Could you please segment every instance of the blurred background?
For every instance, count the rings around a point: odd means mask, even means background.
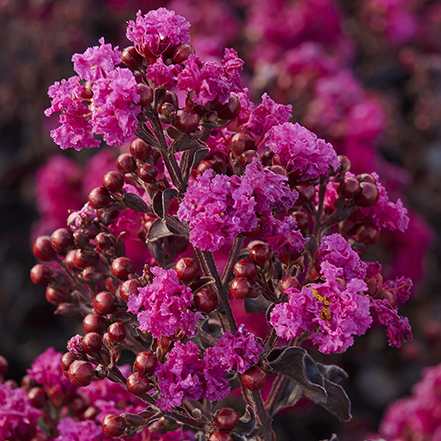
[[[333,144],[339,154],[346,154],[352,162],[353,173],[377,171],[394,202],[399,197],[409,209],[410,224],[407,232],[388,234],[363,257],[367,260],[380,260],[389,279],[402,275],[412,278],[414,285],[412,298],[400,313],[409,316],[415,338],[400,349],[388,347],[383,329],[372,329],[344,354],[328,357],[314,354],[315,360],[341,365],[350,375],[344,385],[352,401],[354,418],[343,426],[333,417],[305,402],[278,418],[278,440],[289,439],[294,430],[298,440],[320,440],[336,431],[342,441],[361,440],[365,434],[375,430],[387,405],[410,391],[412,385],[421,378],[422,368],[441,363],[441,123],[441,5],[439,1],[419,0],[216,0],[177,0],[160,2],[147,0],[75,0],[0,0],[0,199],[0,352],[10,363],[9,377],[19,382],[34,358],[50,346],[64,352],[67,339],[82,329],[78,317],[60,317],[53,314],[55,307],[46,302],[43,288],[32,285],[28,273],[36,261],[30,249],[37,234],[47,234],[64,225],[68,209],[79,209],[86,200],[88,192],[101,181],[96,172],[106,166],[112,168],[117,149],[103,148],[96,151],[61,151],[48,136],[56,121],[46,118],[42,112],[51,104],[46,89],[55,82],[73,75],[71,56],[97,44],[100,37],[122,49],[129,44],[125,37],[126,20],[134,19],[138,8],[144,13],[162,6],[173,9],[192,23],[192,42],[198,55],[205,59],[222,58],[224,47],[233,47],[245,61],[243,81],[256,103],[265,91],[278,103],[293,104],[293,118]]]

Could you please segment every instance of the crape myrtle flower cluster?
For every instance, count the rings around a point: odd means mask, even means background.
[[[90,436],[162,436],[170,432],[178,439],[189,431],[210,441],[241,439],[273,440],[272,417],[283,407],[292,407],[303,394],[344,421],[351,419],[349,399],[339,382],[348,375],[340,368],[316,363],[301,344],[308,339],[324,354],[344,352],[376,322],[385,326],[389,342],[398,347],[412,336],[408,321],[397,310],[409,297],[412,284],[406,277],[383,281],[380,263],[362,261],[359,250],[376,243],[385,230],[407,230],[408,214],[400,200],[392,203],[377,173],[351,174],[349,158],[337,155],[333,146],[291,119],[291,106],[278,105],[266,93],[257,107],[239,78],[244,63],[233,49],[225,49],[223,60],[204,62],[190,44],[188,21],[163,7],[129,21],[126,36],[134,44],[120,51],[105,42],[71,58],[78,75],[54,84],[48,91],[53,103],[45,114],[59,113],[59,127],[50,133],[59,147],[79,149],[102,145],[129,146],[129,152],[118,155],[116,169],[103,174],[101,185],[91,190],[86,205],[69,215],[66,226],[35,240],[32,251],[41,262],[31,268],[32,281],[46,287],[46,300],[55,305],[57,315],[82,315],[84,334],[71,337],[59,366],[38,359],[28,376],[58,396],[70,396],[59,407],[72,405],[72,396],[65,390],[82,387],[97,412],[87,417],[67,417],[57,425],[53,421],[51,436],[63,436],[76,430],[90,431]],[[265,312],[271,329],[265,338],[259,338],[238,321],[234,308],[243,303],[248,314]],[[244,402],[235,409],[223,406],[222,401],[239,388]],[[146,246],[144,256],[132,255],[127,243],[135,238]],[[131,370],[118,365],[122,350],[134,352]],[[121,400],[107,395],[100,381],[115,382],[114,392]],[[283,392],[295,386],[299,391],[286,399]],[[101,423],[102,435],[90,423],[93,419]],[[267,382],[269,391],[264,400],[261,390]],[[99,398],[85,391],[97,389]]]

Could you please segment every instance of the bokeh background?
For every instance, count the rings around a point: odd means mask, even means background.
[[[45,301],[44,288],[34,286],[29,280],[29,270],[35,263],[30,246],[37,234],[48,233],[61,226],[67,209],[80,209],[92,187],[99,185],[90,174],[105,163],[111,164],[118,150],[104,147],[98,151],[60,151],[48,134],[55,121],[46,118],[42,112],[49,106],[48,87],[56,81],[73,75],[71,55],[96,44],[100,37],[121,48],[126,47],[125,24],[140,8],[143,12],[165,6],[186,17],[192,24],[192,41],[198,54],[207,60],[222,57],[224,47],[233,47],[246,62],[243,80],[256,102],[265,91],[278,102],[293,105],[293,118],[333,144],[339,153],[349,155],[355,173],[378,171],[394,200],[400,196],[409,209],[411,220],[407,233],[386,235],[364,258],[384,262],[385,273],[392,277],[404,274],[414,280],[413,297],[402,310],[412,324],[415,339],[399,349],[388,347],[383,330],[373,329],[344,354],[328,357],[313,356],[326,363],[336,363],[347,370],[349,378],[344,385],[353,403],[354,420],[343,425],[325,412],[302,401],[296,409],[280,416],[277,422],[278,440],[292,439],[310,441],[323,439],[335,431],[343,441],[362,440],[365,434],[375,430],[387,405],[407,393],[421,377],[422,368],[441,363],[441,5],[439,1],[419,0],[216,0],[179,0],[159,2],[147,0],[75,0],[0,0],[0,353],[11,363],[8,377],[19,382],[34,358],[49,346],[64,352],[67,339],[81,330],[79,318],[54,316],[54,307]],[[51,197],[56,206],[47,205]],[[94,165],[93,156],[101,155]]]

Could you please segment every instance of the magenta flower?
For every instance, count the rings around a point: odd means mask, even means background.
[[[328,175],[331,166],[335,171],[339,167],[339,163],[336,153],[331,144],[327,143],[305,128],[297,123],[284,123],[271,128],[268,139],[267,144],[276,155],[279,155],[282,165],[287,167],[288,172],[297,171],[300,179],[305,180],[318,178],[321,175]]]
[[[146,75],[149,80],[151,80],[155,87],[171,87],[175,85],[177,80],[177,76],[180,72],[180,68],[177,64],[166,65],[160,56],[155,63],[151,64],[147,67]]]
[[[74,69],[81,79],[89,81],[95,81],[101,78],[105,78],[117,65],[121,63],[120,52],[117,47],[113,48],[111,44],[106,44],[103,37],[99,39],[100,46],[96,46],[89,48],[82,54],[74,54],[72,57],[72,61],[74,65]]]
[[[262,103],[256,107],[252,106],[250,110],[248,121],[243,124],[243,130],[247,131],[257,139],[266,134],[272,127],[286,123],[291,119],[292,105],[286,105],[278,104],[273,100],[272,100],[266,92],[262,96]]]
[[[57,426],[59,436],[53,440],[55,441],[78,441],[82,440],[95,441],[100,441],[101,439],[102,431],[101,427],[96,424],[94,420],[77,421],[69,417],[62,418]]]
[[[278,336],[286,339],[290,339],[301,336],[302,332],[306,331],[310,332],[313,343],[319,346],[318,350],[326,354],[333,353],[341,353],[353,344],[353,335],[363,335],[373,322],[369,310],[369,298],[358,293],[367,290],[367,285],[363,280],[354,278],[345,284],[342,280],[343,270],[324,260],[321,265],[321,269],[325,282],[321,284],[311,284],[302,287],[301,291],[291,288],[286,291],[290,301],[275,306],[271,313],[270,323],[274,328]]]
[[[83,354],[84,352],[83,348],[82,347],[82,338],[83,338],[80,334],[76,334],[76,335],[70,338],[67,343],[67,350],[72,353],[77,354]]]
[[[204,397],[208,399],[211,402],[219,401],[227,397],[230,392],[230,387],[228,379],[225,377],[227,370],[225,366],[219,363],[219,357],[218,359],[219,351],[214,347],[210,347],[205,350],[203,360],[203,375],[205,382],[205,386]]]
[[[204,387],[203,364],[199,357],[200,351],[196,344],[190,341],[185,344],[177,341],[168,355],[165,363],[159,363],[155,371],[159,384],[159,390],[161,394],[161,398],[156,401],[156,405],[163,410],[171,411],[173,406],[180,406],[184,399],[192,399],[197,400],[203,397],[204,393]]]
[[[25,391],[21,388],[12,389],[7,382],[0,384],[0,439],[7,440],[12,440],[31,439],[39,430],[37,424],[38,419],[42,414],[42,412],[33,407],[29,398]]]
[[[183,17],[165,8],[158,8],[160,9],[150,11],[143,16],[139,9],[136,15],[136,21],[129,20],[126,33],[126,37],[142,52],[144,47],[147,47],[153,55],[157,56],[170,45],[175,46],[181,44],[190,42],[190,23]]]
[[[361,214],[365,216],[380,229],[388,228],[391,231],[398,230],[403,232],[408,228],[409,218],[407,215],[407,210],[403,205],[401,199],[398,199],[396,203],[390,201],[386,190],[379,180],[379,175],[373,171],[372,176],[375,178],[380,195],[377,203],[371,207],[361,207],[360,210]]]
[[[62,149],[73,148],[78,151],[85,147],[88,148],[95,148],[99,147],[100,142],[93,138],[91,121],[90,116],[91,112],[87,106],[88,101],[82,98],[83,87],[80,83],[80,77],[71,77],[67,80],[63,80],[49,87],[48,94],[52,99],[51,107],[45,110],[45,115],[50,116],[56,112],[61,112],[59,119],[60,126],[51,131],[51,136],[54,140]]]
[[[178,88],[187,92],[194,91],[197,93],[191,99],[197,104],[203,106],[208,103],[216,100],[223,104],[227,103],[230,98],[231,92],[238,92],[242,90],[240,79],[240,73],[242,69],[243,61],[239,58],[233,49],[225,49],[225,54],[221,63],[211,61],[205,62],[195,55],[191,55],[184,64],[185,68],[178,76]]]
[[[67,219],[67,223],[72,231],[76,231],[82,229],[90,227],[93,221],[97,219],[96,210],[90,206],[88,202],[78,211],[72,212]]]
[[[139,294],[131,295],[128,300],[128,311],[137,314],[140,330],[151,332],[154,338],[158,338],[162,336],[172,336],[181,330],[188,337],[194,337],[197,333],[197,327],[198,321],[202,318],[202,314],[198,312],[193,312],[190,310],[193,297],[191,289],[185,285],[181,285],[174,270],[165,270],[159,267],[153,267],[151,270],[155,277],[150,285],[139,289]]]
[[[104,134],[104,140],[110,145],[120,146],[131,140],[134,135],[138,121],[137,117],[141,110],[140,106],[135,104],[139,103],[140,97],[138,93],[138,87],[133,73],[129,69],[117,68],[112,71],[104,78],[97,79],[93,86],[93,105],[92,122],[94,134]]]
[[[317,253],[318,262],[326,261],[339,268],[343,268],[343,273],[345,281],[348,282],[353,278],[363,279],[367,272],[362,264],[358,253],[352,250],[350,243],[342,236],[338,233],[334,233],[323,237],[322,241]]]
[[[252,365],[257,363],[261,354],[263,353],[263,347],[261,343],[257,341],[255,335],[244,328],[244,325],[241,325],[234,335],[227,330],[223,335],[216,343],[213,349],[214,353],[213,356],[217,357],[218,363],[221,366],[227,371],[234,369],[239,373],[243,373]]]

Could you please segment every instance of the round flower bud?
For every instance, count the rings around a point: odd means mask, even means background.
[[[113,414],[109,414],[104,417],[102,424],[102,429],[105,434],[113,437],[117,437],[123,434],[125,430],[126,426],[126,422],[124,418],[120,416]]]
[[[27,393],[30,399],[32,404],[35,408],[40,409],[45,405],[46,401],[46,395],[42,387],[32,387]]]
[[[356,231],[355,236],[356,240],[366,246],[369,246],[374,244],[378,241],[380,237],[380,233],[379,229],[375,225],[370,223],[366,223],[359,226]]]
[[[257,244],[252,247],[250,251],[250,258],[253,263],[261,267],[265,265],[266,263],[270,261],[271,255],[271,254],[270,250],[268,246],[264,244]]]
[[[177,261],[174,268],[177,274],[178,279],[183,282],[186,283],[190,282],[196,278],[199,274],[198,269],[197,262],[193,259],[189,257],[184,257]]]
[[[182,132],[192,132],[198,129],[200,121],[200,116],[194,110],[190,108],[180,109],[176,110],[175,119],[173,124],[176,128]]]
[[[226,431],[230,431],[234,429],[239,422],[239,418],[237,413],[234,409],[230,408],[222,408],[218,410],[214,416],[214,423],[218,428]]]
[[[50,238],[51,245],[56,252],[61,255],[65,255],[69,247],[73,246],[74,242],[72,233],[69,229],[65,228],[60,228],[53,232]]]
[[[314,201],[316,192],[314,187],[311,183],[307,182],[302,182],[297,184],[292,188],[297,191],[299,195],[297,201],[296,200],[296,205],[302,205],[306,203]]]
[[[158,174],[158,170],[154,166],[149,163],[145,163],[138,171],[139,178],[144,182],[148,183],[152,183],[155,181]]]
[[[135,273],[135,269],[133,264],[129,258],[125,257],[119,257],[112,262],[111,269],[113,276],[123,281],[128,280],[129,276],[130,275]]]
[[[94,355],[99,353],[102,347],[103,343],[101,335],[95,332],[90,332],[85,335],[82,340],[82,347],[85,352],[90,355]]]
[[[266,373],[261,368],[257,366],[253,366],[246,371],[242,376],[242,381],[245,387],[251,390],[258,390],[264,387],[266,380]]]
[[[103,291],[98,293],[95,297],[93,301],[93,308],[97,314],[111,314],[116,310],[119,305],[118,299],[115,294],[107,291]]]
[[[53,260],[57,257],[57,253],[54,249],[51,244],[50,237],[48,236],[39,236],[35,241],[33,245],[33,254],[39,259],[45,261],[49,261]]]
[[[230,120],[235,118],[239,115],[241,107],[240,102],[237,96],[231,94],[229,101],[225,104],[219,104],[215,106],[215,109],[218,114],[218,117],[223,120]]]
[[[178,64],[182,64],[187,60],[190,55],[195,53],[195,52],[194,48],[189,44],[185,43],[179,45],[175,47],[173,51],[172,58],[173,63]]]
[[[119,292],[121,299],[127,302],[129,296],[132,295],[136,295],[139,293],[138,290],[142,285],[141,284],[137,279],[129,279],[127,280],[121,284]]]
[[[149,145],[139,138],[136,138],[130,145],[130,152],[133,157],[139,160],[143,161],[147,159],[151,154],[152,149]]]
[[[149,351],[144,351],[137,354],[135,359],[134,366],[134,370],[141,373],[141,374],[146,375],[153,373],[156,367],[158,360],[156,356],[153,352]]]
[[[93,208],[97,209],[101,209],[106,207],[110,205],[112,201],[111,197],[107,189],[103,187],[97,187],[92,190],[89,194],[88,199],[89,203]]]
[[[370,182],[360,182],[361,191],[354,197],[355,204],[361,207],[368,207],[372,206],[376,204],[379,198],[379,192],[378,187],[374,184]]]
[[[231,139],[230,147],[231,151],[235,157],[239,157],[243,153],[248,150],[255,150],[256,146],[255,139],[251,135],[243,133],[236,133]]]
[[[73,261],[75,265],[78,269],[84,269],[90,266],[96,266],[99,262],[99,255],[95,250],[89,249],[80,250],[82,249],[76,249],[73,257]]]
[[[122,153],[124,154],[119,155],[116,161],[116,166],[119,171],[124,174],[126,173],[130,173],[136,171],[137,167],[136,162],[132,155],[131,155],[127,153]]]
[[[125,325],[119,322],[114,322],[116,323],[111,324],[107,329],[108,334],[111,341],[118,343],[122,342],[126,337],[126,333],[127,333]]]
[[[115,171],[110,171],[105,174],[102,179],[102,186],[110,192],[113,193],[119,192],[123,188],[124,182],[124,178],[119,172]]]
[[[43,264],[42,265],[41,263],[36,265],[31,269],[30,273],[30,277],[33,283],[37,285],[43,286],[47,286],[51,281],[52,277],[52,273],[51,269]]]
[[[70,296],[68,291],[64,289],[55,289],[51,287],[47,286],[45,296],[46,296],[46,300],[50,303],[57,306],[61,304],[62,303],[69,301]]]
[[[194,302],[196,309],[202,312],[207,314],[215,310],[218,304],[218,300],[216,294],[209,288],[202,288],[194,294]]]
[[[148,378],[138,371],[133,373],[127,378],[126,382],[127,390],[131,393],[138,396],[143,394],[147,392],[150,387],[150,383]]]
[[[237,299],[252,298],[259,296],[259,291],[255,289],[255,285],[250,279],[243,277],[238,277],[240,278],[235,278],[232,282],[230,286],[230,291],[233,296]]]
[[[138,92],[140,96],[140,105],[143,107],[150,107],[150,106],[153,102],[153,91],[151,87],[143,83],[139,83],[138,86]]]
[[[337,188],[337,193],[341,196],[347,199],[353,198],[359,194],[361,190],[361,188],[359,180],[353,177],[349,176],[346,176],[342,181]]]
[[[241,168],[245,170],[246,166],[250,164],[254,158],[257,158],[260,162],[260,155],[254,150],[247,150],[239,156],[238,160]]]
[[[281,291],[285,293],[288,289],[292,288],[299,289],[300,287],[300,283],[297,278],[291,276],[284,278],[281,282],[281,283],[280,287]]]
[[[90,313],[84,317],[83,322],[83,328],[85,333],[95,332],[99,334],[103,334],[107,329],[108,324],[106,318],[100,315],[94,313]]]
[[[375,185],[377,184],[376,180],[373,175],[372,175],[368,173],[362,173],[364,174],[359,174],[356,179],[361,183],[362,182],[367,182],[371,183]]]
[[[238,260],[234,266],[233,271],[234,274],[237,278],[244,277],[251,280],[256,279],[258,272],[256,265],[252,262],[250,258],[245,257]]]
[[[63,354],[63,355],[60,362],[62,370],[67,371],[72,363],[75,361],[80,359],[78,355],[71,352],[67,352]]]
[[[76,386],[87,386],[91,383],[94,373],[94,369],[92,365],[88,362],[81,360],[75,360],[69,367],[68,371],[68,375],[70,382]]]
[[[127,46],[121,53],[121,57],[122,61],[127,67],[135,69],[141,65],[143,61],[143,59],[142,55],[138,52],[134,46]]]

